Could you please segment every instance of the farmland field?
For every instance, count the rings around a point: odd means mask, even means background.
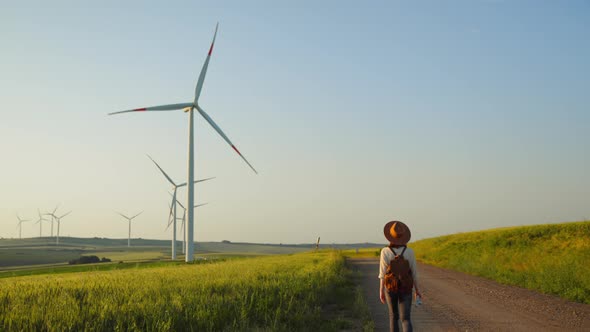
[[[82,255],[94,255],[108,258],[115,262],[146,261],[153,261],[171,258],[171,240],[131,239],[132,247],[127,247],[127,239],[91,238],[83,238],[61,237],[59,246],[55,244],[55,238],[43,237],[45,238],[7,239],[0,239],[0,272],[9,270],[35,268],[39,266],[50,266],[66,265],[68,261],[78,258]],[[196,257],[213,258],[244,256],[290,254],[311,250],[315,245],[309,244],[302,244],[290,245],[222,242],[196,242],[195,247]],[[363,248],[372,244],[333,244],[329,247],[338,248]],[[182,242],[178,241],[177,259],[183,259],[184,255],[180,253]]]
[[[166,240],[131,239],[132,247],[127,247],[127,239],[87,238],[78,238],[62,237],[59,245],[55,245],[55,240],[51,238],[31,238],[19,240],[15,239],[0,239],[0,270],[14,269],[20,267],[29,267],[37,265],[64,265],[70,260],[76,259],[83,255],[95,255],[101,257],[106,257],[114,261],[136,261],[170,259],[171,241]],[[276,254],[288,254],[310,250],[310,245],[301,245],[303,246],[238,243],[202,242],[195,244],[196,255],[205,257],[265,255]],[[182,242],[178,241],[179,258],[184,257],[180,252]]]
[[[189,330],[208,331],[231,330],[332,330],[343,327],[350,328],[354,325],[332,312],[329,320],[325,319],[324,305],[335,299],[343,303],[354,303],[355,290],[342,294],[338,289],[348,289],[343,257],[334,250],[325,252],[270,256],[215,262],[203,261],[197,264],[183,264],[111,271],[94,271],[75,273],[6,278],[0,279],[0,330],[14,331],[23,330],[75,331],[82,330],[110,331],[117,330],[131,330],[184,331]]]

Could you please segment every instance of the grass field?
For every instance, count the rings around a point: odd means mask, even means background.
[[[562,297],[574,301],[590,304],[590,221],[580,222],[517,227],[458,234],[422,240],[410,244],[416,253],[418,260],[433,265],[460,271],[492,279],[502,283],[515,285]]]
[[[343,256],[333,250],[325,252],[245,258],[220,262],[203,261],[198,264],[159,265],[143,268],[19,277],[0,279],[0,330],[12,331],[29,330],[70,331],[86,330],[105,331],[132,330],[152,331],[299,330],[325,330],[358,329],[350,316],[361,320],[363,309],[353,285],[348,278]]]

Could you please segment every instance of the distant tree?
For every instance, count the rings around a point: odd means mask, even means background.
[[[77,259],[71,260],[68,262],[70,265],[83,264],[87,264],[105,262],[110,262],[111,260],[107,258],[103,257],[101,261],[98,256],[92,255],[88,256],[81,256],[81,257]]]
[[[232,242],[228,240],[223,240],[220,242],[225,243],[227,243],[228,244]]]

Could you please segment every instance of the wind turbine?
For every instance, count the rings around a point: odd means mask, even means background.
[[[25,219],[21,219],[21,217],[17,214],[16,213],[17,218],[19,221],[17,226],[19,229],[19,239],[22,239],[22,223],[24,222],[28,222],[32,220]]]
[[[173,191],[172,202],[170,206],[170,211],[168,219],[173,213],[173,225],[174,223],[173,231],[173,235],[171,253],[171,259],[176,259],[176,233],[177,229],[176,224],[176,197],[178,188],[186,186],[188,184],[185,182],[180,184],[176,184],[170,177],[159,165],[154,159],[147,155],[147,156],[156,166],[161,172],[168,181],[173,187]],[[211,178],[202,179],[194,181],[194,183],[203,182],[214,178],[210,177]],[[168,226],[170,226],[170,222]]]
[[[185,225],[186,215],[187,209],[179,202],[181,201],[176,200],[176,203],[181,206],[182,209],[184,210],[182,218],[177,218],[182,220],[181,224],[181,228],[182,228],[184,232],[183,237],[183,244],[182,253],[185,254],[186,252],[186,248],[185,244],[186,238],[186,229]],[[194,206],[195,208],[209,204],[207,203],[203,203]]]
[[[53,237],[53,222],[55,218],[55,211],[56,213],[58,206],[59,208],[59,203],[55,206],[55,210],[54,208],[52,213],[51,211],[51,237]]]
[[[38,223],[39,223],[40,227],[40,236],[39,236],[41,239],[42,235],[42,221],[48,221],[45,219],[43,219],[42,214],[41,215],[39,208],[38,211],[39,219],[35,222]]]
[[[128,247],[130,247],[130,243],[131,229],[131,223],[132,219],[133,219],[141,214],[144,211],[141,211],[141,212],[137,214],[132,217],[128,217],[125,215],[121,213],[117,212],[116,213],[127,219],[129,223],[129,228],[128,243]]]
[[[212,42],[198,79],[195,91],[194,99],[192,102],[146,107],[110,113],[109,115],[132,112],[157,111],[164,111],[183,110],[189,113],[188,158],[188,193],[187,197],[188,217],[188,223],[186,224],[187,244],[185,262],[191,262],[194,258],[194,124],[194,110],[196,109],[199,113],[217,132],[248,165],[257,175],[257,172],[208,114],[202,109],[198,102],[203,86],[208,66],[210,60],[214,45],[218,28],[217,24]]]
[[[60,229],[60,225],[61,219],[65,217],[71,213],[73,211],[70,211],[65,214],[60,216],[54,216],[57,222],[57,232],[56,245],[59,245],[59,239]]]
[[[50,215],[52,217],[51,220],[51,237],[55,236],[54,235],[54,226],[55,214],[60,204],[58,203],[53,211],[54,212],[48,212],[43,215]]]
[[[179,206],[180,205],[183,210],[183,216],[182,218],[181,227],[183,230],[182,249],[182,253],[185,254],[186,252],[186,231],[185,222],[187,211],[187,209],[179,202],[181,201],[176,200],[176,202]]]

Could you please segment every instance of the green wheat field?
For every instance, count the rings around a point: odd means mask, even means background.
[[[124,330],[167,331],[319,330],[334,331],[355,326],[351,319],[362,319],[364,305],[344,265],[344,258],[338,251],[245,258],[188,264],[162,264],[151,267],[76,273],[48,274],[0,279],[0,331],[120,331]],[[322,309],[334,302],[345,306],[339,315],[339,310],[328,312]]]

